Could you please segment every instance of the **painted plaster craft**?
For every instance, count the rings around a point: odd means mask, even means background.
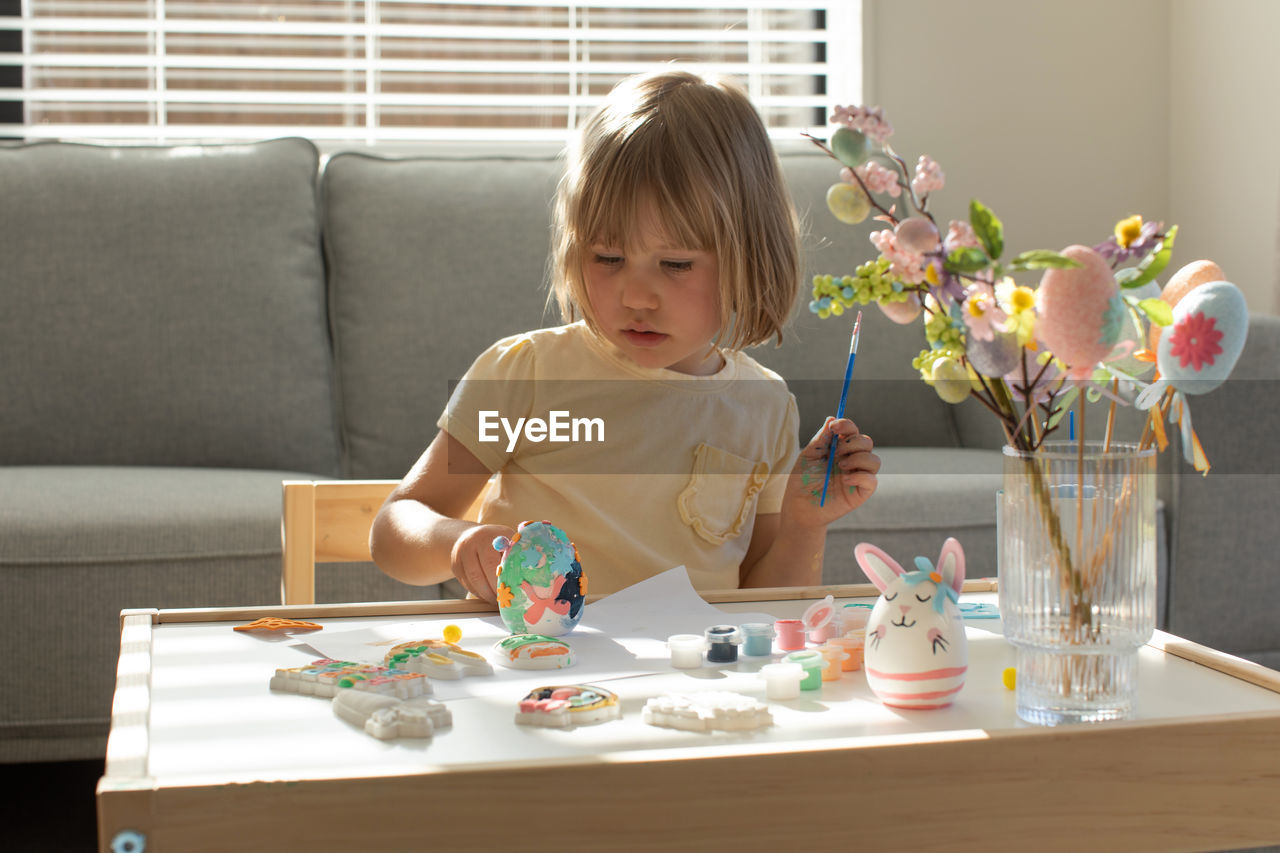
[[[593,685],[565,685],[538,687],[520,700],[515,718],[516,724],[545,727],[560,727],[565,728],[577,725],[589,725],[621,718],[621,708],[616,695],[610,691]]]
[[[429,694],[431,687],[425,675],[373,664],[327,659],[321,659],[304,666],[277,669],[269,684],[273,690],[325,697],[332,697],[341,690],[348,688],[406,699]]]
[[[234,626],[233,630],[240,632],[267,632],[300,631],[322,630],[323,626],[317,623],[304,620],[291,619],[280,617],[262,617],[246,624]]]
[[[556,637],[534,634],[516,634],[499,641],[494,645],[492,650],[495,660],[507,668],[526,670],[538,670],[564,668],[574,665],[574,658],[571,646],[565,641]]]
[[[714,730],[735,731],[753,730],[773,725],[772,715],[767,705],[751,697],[726,691],[711,691],[687,695],[670,694],[652,698],[647,702],[642,712],[642,719],[650,725],[684,730],[709,732]]]
[[[942,547],[936,568],[924,557],[916,557],[917,571],[908,572],[881,549],[865,541],[855,546],[855,559],[881,593],[872,611],[866,631],[865,668],[870,689],[888,706],[911,709],[931,709],[949,706],[963,686],[967,669],[967,650],[965,630],[957,599],[965,577],[964,550],[954,538],[948,538]]]
[[[443,640],[427,639],[402,643],[395,646],[384,656],[384,663],[388,666],[412,672],[420,672],[430,677],[453,680],[466,676],[493,675],[492,666],[483,655],[465,650],[454,644]]]
[[[503,554],[497,570],[497,599],[501,618],[512,634],[529,633],[558,636],[568,633],[579,623],[583,613],[587,583],[575,546],[564,531],[546,521],[520,523],[513,538],[497,537],[493,542],[493,548]]]
[[[452,725],[452,714],[443,703],[420,697],[404,700],[388,695],[355,690],[341,690],[333,698],[332,709],[338,717],[362,729],[373,737],[384,740],[402,737],[411,738],[427,738],[432,736],[435,730]]]

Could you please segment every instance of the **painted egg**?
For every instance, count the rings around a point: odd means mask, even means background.
[[[1170,278],[1159,295],[1167,303],[1172,307],[1177,305],[1190,291],[1202,284],[1214,281],[1225,281],[1226,277],[1219,265],[1209,260],[1202,259],[1190,263],[1177,270]],[[1162,327],[1152,324],[1149,330],[1148,339],[1148,349],[1156,352],[1162,332]]]
[[[497,537],[492,545],[503,554],[497,570],[499,614],[510,632],[559,636],[572,630],[581,619],[586,591],[586,580],[574,546],[565,532],[547,521],[521,523],[512,539]]]
[[[1202,394],[1212,390],[1225,381],[1236,364],[1244,345],[1248,328],[1248,309],[1243,295],[1235,285],[1224,280],[1200,285],[1184,296],[1174,308],[1172,324],[1164,328],[1157,352],[1157,362],[1161,377],[1186,394]]]
[[[865,192],[857,185],[841,182],[832,185],[827,191],[826,200],[829,210],[840,221],[847,224],[857,224],[863,222],[869,214],[871,209],[871,203]]]
[[[1071,368],[1080,369],[1091,367],[1108,355],[1119,336],[1122,317],[1117,314],[1117,303],[1121,313],[1125,307],[1117,300],[1118,288],[1109,265],[1098,253],[1086,246],[1072,244],[1060,253],[1079,263],[1077,268],[1046,270],[1036,294],[1037,321],[1036,334],[1052,353]]]
[[[867,158],[870,148],[867,137],[860,132],[848,128],[842,127],[835,130],[830,141],[832,151],[843,164],[850,167],[858,166]]]
[[[934,251],[941,245],[937,227],[928,219],[924,217],[908,217],[900,222],[895,229],[895,236],[899,246],[909,252],[920,254]]]
[[[950,357],[943,357],[934,362],[932,376],[935,391],[941,399],[948,403],[955,404],[960,403],[968,397],[971,391],[971,386],[968,372],[960,362]]]
[[[901,302],[877,303],[882,312],[893,322],[904,325],[912,322],[921,314],[922,308],[919,299],[912,293],[906,300]]]
[[[999,377],[1014,370],[1018,363],[1019,348],[1015,333],[995,333],[990,340],[982,340],[971,336],[966,346],[966,356],[975,370],[984,376]]]

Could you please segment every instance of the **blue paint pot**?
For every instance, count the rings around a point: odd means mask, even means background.
[[[740,627],[744,639],[742,653],[747,656],[768,656],[772,654],[773,639],[775,634],[774,626],[769,623],[744,623]]]

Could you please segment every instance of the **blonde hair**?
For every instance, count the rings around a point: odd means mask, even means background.
[[[737,350],[775,338],[781,344],[782,331],[796,302],[800,282],[798,220],[767,132],[743,89],[728,79],[702,77],[683,71],[664,71],[622,80],[580,130],[557,193],[552,276],[554,294],[566,323],[580,314],[593,326],[584,273],[593,241],[627,249],[645,204],[653,204],[667,238],[684,247],[715,253],[719,265],[720,344]]]

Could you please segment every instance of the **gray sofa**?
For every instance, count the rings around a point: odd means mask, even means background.
[[[450,386],[482,348],[502,335],[558,320],[545,309],[549,206],[560,163],[553,150],[444,149],[397,161],[349,151],[322,160],[310,142],[289,138],[248,145],[121,149],[54,143],[0,147],[0,563],[9,688],[0,693],[0,762],[86,758],[104,754],[122,608],[269,604],[280,601],[280,480],[290,478],[398,478],[428,443]],[[1236,382],[1195,403],[1195,416],[1216,469],[1204,480],[1166,453],[1162,486],[1168,577],[1162,584],[1162,624],[1174,631],[1275,666],[1280,660],[1272,499],[1280,461],[1269,435],[1280,419],[1272,389],[1280,353],[1280,319],[1256,317]],[[878,443],[885,464],[877,498],[831,530],[824,572],[827,583],[860,581],[851,546],[864,538],[905,557],[936,553],[945,535],[957,535],[968,550],[971,577],[995,574],[994,493],[999,483],[999,429],[977,405],[948,407],[916,378],[909,362],[921,346],[918,329],[894,326],[872,308],[867,314],[849,411]],[[801,307],[785,345],[754,353],[787,377],[800,402],[806,438],[836,405],[848,342],[849,320],[819,321]],[[784,168],[808,225],[807,271],[842,273],[870,255],[864,230],[840,226],[821,202],[836,169],[823,155],[801,147],[783,152]],[[436,597],[438,589],[405,587],[368,568],[320,569],[317,596],[323,601]]]

